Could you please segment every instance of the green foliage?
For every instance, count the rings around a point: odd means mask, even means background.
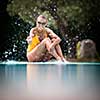
[[[9,4],[7,6],[7,10],[9,14],[13,19],[9,21],[11,21],[8,29],[9,29],[9,40],[11,44],[19,44],[20,48],[21,47],[23,46],[22,41],[26,41],[25,40],[26,35],[23,35],[21,34],[28,33],[32,26],[36,25],[35,24],[36,19],[38,15],[42,14],[46,16],[48,20],[48,27],[53,28],[51,29],[56,30],[55,33],[58,33],[60,37],[61,36],[64,41],[61,45],[65,47],[63,49],[70,54],[71,53],[71,58],[73,54],[74,55],[72,52],[76,50],[75,47],[76,46],[75,43],[84,38],[86,34],[86,32],[88,33],[91,29],[91,20],[95,20],[94,18],[98,17],[99,16],[100,18],[100,5],[99,0],[9,0]],[[11,54],[13,55],[16,54],[20,55],[19,51],[20,53],[22,49],[22,48],[18,49],[17,49],[16,53]],[[20,58],[19,61],[24,59],[25,61],[25,51],[22,54],[24,57]],[[12,48],[13,46],[9,44],[9,47]],[[26,44],[24,44],[25,48],[24,50],[27,50],[26,49]],[[20,20],[19,23],[17,23],[15,22],[19,20]],[[18,15],[18,17],[17,18],[14,16]],[[14,59],[17,60],[18,60],[18,58]],[[27,29],[27,25],[29,25],[28,27]],[[14,36],[11,35],[15,34],[14,35]],[[7,50],[6,54],[8,52]],[[9,57],[6,58],[9,59]],[[66,44],[67,42],[67,46]],[[28,24],[25,24],[26,23]]]
[[[74,31],[76,31],[76,33],[80,31],[80,32],[85,30],[87,22],[88,23],[89,23],[89,19],[95,15],[100,15],[100,5],[99,0],[94,0],[96,1],[90,0],[85,0],[87,1],[81,0],[12,0],[10,4],[8,4],[7,9],[7,10],[11,16],[17,15],[16,14],[20,16],[24,21],[34,25],[35,23],[36,17],[40,14],[45,14],[49,20],[48,26],[54,26],[54,28],[60,28],[56,25],[59,25],[55,22],[55,18],[58,16],[59,16],[61,21],[64,25],[69,27],[68,31],[72,34],[74,34]],[[97,11],[98,9],[98,13]],[[64,34],[66,34],[65,32]]]
[[[12,60],[20,61],[24,61],[28,60],[26,58],[26,54],[27,44],[26,39],[28,35],[31,28],[32,28],[32,24],[31,26],[30,24],[25,22],[18,16],[14,16],[10,18],[8,24],[9,24],[8,29],[9,30],[7,30],[9,34],[8,33],[7,39],[8,40],[4,41],[3,45],[2,45],[4,49],[2,50],[5,51],[0,54],[0,59],[1,61]]]

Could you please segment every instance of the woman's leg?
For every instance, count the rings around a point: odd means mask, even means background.
[[[46,42],[46,47],[49,53],[58,60],[61,60],[61,58],[57,53],[55,47],[50,48],[50,46],[52,43],[50,39]]]
[[[61,60],[60,56],[58,55],[55,49],[56,48],[52,48],[51,52],[50,50],[49,52],[49,47],[51,44],[51,40],[49,38],[45,38],[42,42],[35,47],[32,51],[27,53],[27,57],[28,61],[32,62],[33,61],[42,61],[40,60],[44,58],[41,58],[45,55],[45,51],[46,53],[47,51],[58,60]]]
[[[60,45],[59,44],[55,46],[56,50],[56,51],[60,57],[61,57],[62,61],[66,61],[66,60],[63,55]]]
[[[27,57],[28,61],[32,62],[33,60],[33,62],[36,61],[41,61],[41,59],[43,55],[45,52],[45,45],[42,43],[41,43],[35,47],[32,51],[28,52],[27,53]]]

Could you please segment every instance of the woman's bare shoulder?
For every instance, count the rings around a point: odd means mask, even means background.
[[[34,33],[35,32],[37,28],[36,27],[32,27],[34,28],[31,28],[30,33]]]
[[[30,34],[31,35],[36,33],[35,29],[36,31],[36,27],[32,28],[31,27]]]
[[[30,31],[35,31],[36,29],[36,27],[33,27],[33,29],[32,27]]]
[[[47,28],[45,28],[48,33],[53,33],[53,31],[51,29],[46,27]]]

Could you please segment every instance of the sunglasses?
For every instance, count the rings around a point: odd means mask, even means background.
[[[46,25],[45,24],[47,23],[38,22],[38,24]]]

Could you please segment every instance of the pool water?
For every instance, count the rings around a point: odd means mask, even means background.
[[[0,100],[100,100],[100,64],[96,64],[94,63],[92,64],[76,63],[70,64],[72,63],[66,64],[55,64],[51,63],[47,64],[43,63],[22,63],[18,62],[20,63],[1,63],[0,66]]]

